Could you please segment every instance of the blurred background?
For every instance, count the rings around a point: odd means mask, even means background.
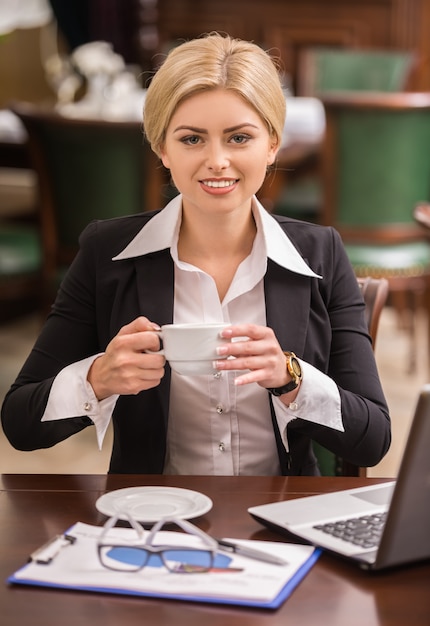
[[[215,30],[253,41],[272,52],[279,60],[287,102],[287,119],[278,162],[258,194],[267,210],[336,227],[341,233],[357,275],[387,279],[389,288],[379,322],[375,354],[393,420],[393,446],[384,460],[366,473],[371,476],[395,476],[421,385],[428,383],[430,276],[429,222],[430,182],[430,4],[425,0],[235,0],[75,0],[71,3],[60,0],[0,0],[0,401],[4,396],[28,353],[46,315],[61,276],[76,251],[78,232],[93,218],[160,208],[176,192],[142,138],[141,117],[147,84],[166,52],[179,42]],[[111,433],[100,453],[91,428],[87,430],[50,450],[23,453],[13,450],[0,433],[0,472],[106,473],[110,453]]]

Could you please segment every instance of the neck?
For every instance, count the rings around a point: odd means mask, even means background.
[[[195,214],[189,215],[185,210],[183,213],[178,245],[179,253],[181,259],[183,254],[197,256],[201,254],[203,258],[223,256],[234,257],[243,254],[244,258],[250,253],[256,232],[256,227],[252,211],[246,213],[223,215],[205,215]]]
[[[194,215],[190,217],[184,210],[178,242],[178,254],[180,259],[197,267],[212,276],[217,286],[219,296],[222,301],[241,262],[250,254],[256,233],[256,225],[251,210],[246,215],[242,214],[238,217],[222,215],[212,216],[200,219]]]

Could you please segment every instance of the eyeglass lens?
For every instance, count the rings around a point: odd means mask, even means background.
[[[213,560],[213,556],[211,552],[206,550],[180,549],[165,549],[155,552],[148,551],[147,549],[133,546],[110,546],[104,545],[99,547],[100,560],[105,567],[119,571],[137,571],[146,566],[155,567],[165,566],[170,571],[178,573],[184,573],[203,572],[209,570],[212,566]]]

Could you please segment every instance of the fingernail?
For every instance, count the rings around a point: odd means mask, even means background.
[[[227,354],[227,347],[223,346],[218,346],[216,349],[217,354],[219,355],[223,355]]]

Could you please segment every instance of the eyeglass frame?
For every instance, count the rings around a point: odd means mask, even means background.
[[[164,567],[171,573],[207,573],[213,566],[218,549],[218,542],[209,535],[187,520],[171,517],[164,517],[157,521],[151,529],[144,543],[105,543],[104,540],[109,531],[117,525],[118,521],[127,521],[133,529],[137,532],[138,540],[143,540],[144,530],[141,524],[126,511],[118,513],[106,521],[97,542],[97,552],[99,560],[102,566],[113,571],[122,571],[130,573],[138,572],[144,569],[148,563],[152,555],[158,555]],[[170,567],[167,561],[164,560],[163,553],[173,550],[193,552],[201,552],[203,548],[197,548],[193,546],[165,545],[153,546],[152,542],[157,533],[167,524],[174,524],[178,526],[187,534],[198,537],[205,544],[204,548],[210,555],[210,562],[208,567],[193,569],[175,569]],[[147,552],[148,556],[143,564],[132,569],[116,568],[106,564],[103,559],[102,552],[103,548],[123,548],[128,547]]]

